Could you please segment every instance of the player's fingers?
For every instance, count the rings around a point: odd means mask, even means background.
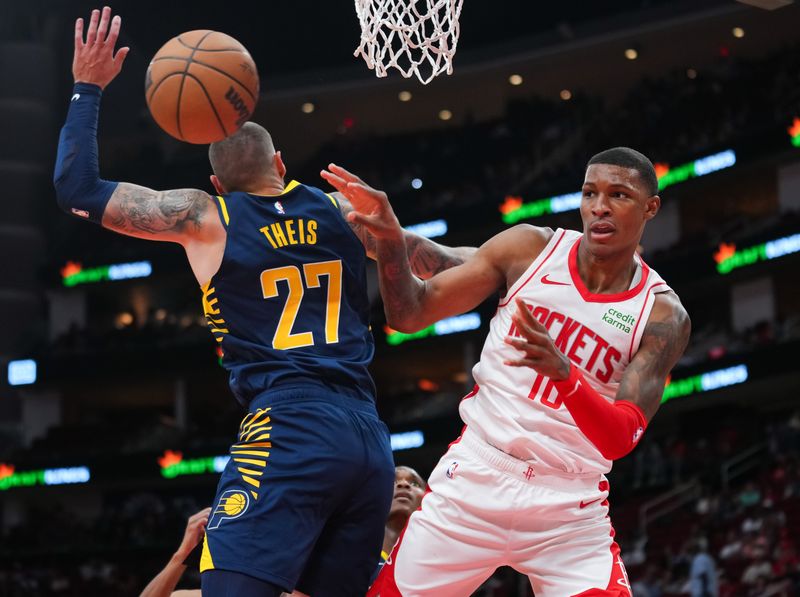
[[[130,48],[126,46],[119,49],[114,56],[113,60],[114,68],[118,71],[120,70],[124,61],[130,50]]]
[[[516,326],[520,334],[524,336],[527,341],[539,345],[543,345],[547,343],[548,336],[536,330],[528,324],[529,323],[518,314],[512,315],[512,321]]]
[[[115,45],[118,38],[121,26],[121,18],[118,14],[112,19],[108,35],[105,40],[105,44],[111,46],[112,50]]]
[[[543,347],[532,344],[518,338],[506,338],[505,342],[522,353],[526,359],[538,361],[547,356],[547,352]]]
[[[111,18],[111,10],[109,6],[104,6],[102,10],[98,27],[97,32],[97,41],[101,44],[105,42]]]
[[[534,317],[531,311],[523,300],[517,297],[516,302],[519,316],[532,328],[538,332],[542,332],[546,333],[546,329],[542,323],[538,319]]]
[[[353,182],[362,184],[366,186],[366,183],[362,180],[356,175],[350,172],[344,168],[333,163],[329,163],[329,168],[332,172],[349,182]]]
[[[535,368],[538,363],[530,359],[519,359],[517,360],[505,360],[504,363],[505,365],[515,367],[520,367]]]
[[[378,225],[374,218],[361,213],[356,211],[352,211],[347,214],[347,221],[354,224],[359,224],[364,226],[370,229],[377,228]]]
[[[94,9],[91,14],[89,25],[87,30],[86,41],[86,45],[92,45],[95,41],[97,33],[97,29],[98,23],[100,16],[100,10]]]
[[[325,180],[338,191],[344,193],[347,191],[347,181],[340,177],[328,171],[323,169],[320,173],[321,177]]]
[[[83,27],[84,23],[82,18],[78,18],[75,23],[75,29],[74,36],[75,48],[78,49],[84,47],[83,34]]]
[[[354,200],[359,201],[363,201],[367,203],[378,204],[384,204],[387,200],[386,194],[361,183],[348,182],[348,189],[350,189]]]

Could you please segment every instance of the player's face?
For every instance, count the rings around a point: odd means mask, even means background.
[[[396,467],[395,472],[395,486],[393,499],[391,509],[392,513],[400,511],[404,511],[409,515],[419,508],[421,501],[426,489],[426,483],[417,472],[410,468],[406,467]]]
[[[650,196],[637,170],[606,164],[592,164],[587,169],[582,190],[581,215],[583,223],[583,231],[591,252],[610,253],[627,248],[633,250],[637,247],[646,222],[656,214],[660,205],[659,196]]]

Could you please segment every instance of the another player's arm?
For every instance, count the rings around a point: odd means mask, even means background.
[[[427,279],[440,272],[463,263],[477,252],[477,247],[446,247],[402,228],[407,253],[412,271],[420,279]],[[334,164],[329,164],[329,170],[321,170],[321,176],[339,191],[335,195],[343,215],[364,246],[368,256],[373,259],[377,258],[377,241],[368,227],[348,216],[355,210],[346,195],[348,183],[365,184],[360,178],[341,167]]]
[[[187,568],[186,561],[203,538],[211,507],[202,510],[191,516],[188,520],[182,542],[165,567],[158,575],[151,580],[142,592],[140,597],[168,597],[172,595],[199,595],[200,591],[195,592],[185,591],[173,592],[183,574]]]
[[[448,247],[435,242],[427,238],[403,229],[403,235],[406,251],[413,274],[422,279],[427,279],[443,271],[462,264],[474,255],[479,250],[475,247]],[[376,259],[377,242],[374,236],[364,225],[348,221],[353,231],[363,244],[368,256],[372,259]],[[342,213],[346,218],[354,208],[343,194],[338,192],[333,194],[336,198]]]
[[[522,337],[507,337],[506,342],[523,353],[519,359],[506,361],[505,365],[532,368],[540,374],[551,378],[560,397],[578,427],[606,459],[613,460],[623,457],[635,447],[660,404],[667,376],[686,348],[691,328],[689,317],[675,294],[670,292],[657,295],[638,350],[625,370],[614,402],[609,402],[588,384],[580,372],[556,346],[543,325],[533,317],[522,301],[518,300],[513,320]]]
[[[339,168],[352,181],[348,182],[324,170],[323,177],[330,181],[350,202],[353,209],[347,216],[348,222],[365,227],[374,239],[379,272],[379,281],[388,325],[401,332],[414,332],[448,316],[462,313],[476,306],[495,292],[507,286],[511,264],[517,262],[520,252],[525,252],[527,261],[540,252],[550,238],[544,230],[526,226],[518,226],[498,234],[483,245],[461,264],[445,270],[424,281],[413,276],[404,233],[398,222],[385,193],[374,189],[353,175]]]

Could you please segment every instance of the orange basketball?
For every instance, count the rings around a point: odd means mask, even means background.
[[[195,30],[180,34],[163,45],[151,61],[146,74],[145,89],[146,101],[151,114],[160,127],[175,138],[191,143],[206,144],[218,141],[234,133],[251,117],[258,98],[259,80],[254,61],[242,44],[226,34],[208,30]]]

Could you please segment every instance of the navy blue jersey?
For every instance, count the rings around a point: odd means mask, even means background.
[[[223,366],[230,371],[230,386],[237,400],[246,406],[263,391],[282,385],[312,383],[374,401],[375,387],[367,369],[374,353],[374,342],[370,331],[365,267],[366,255],[363,246],[344,219],[334,199],[321,190],[291,181],[280,196],[261,196],[238,192],[216,197],[218,210],[227,230],[227,240],[221,267],[209,282],[202,287],[204,312],[212,333],[223,349]]]

